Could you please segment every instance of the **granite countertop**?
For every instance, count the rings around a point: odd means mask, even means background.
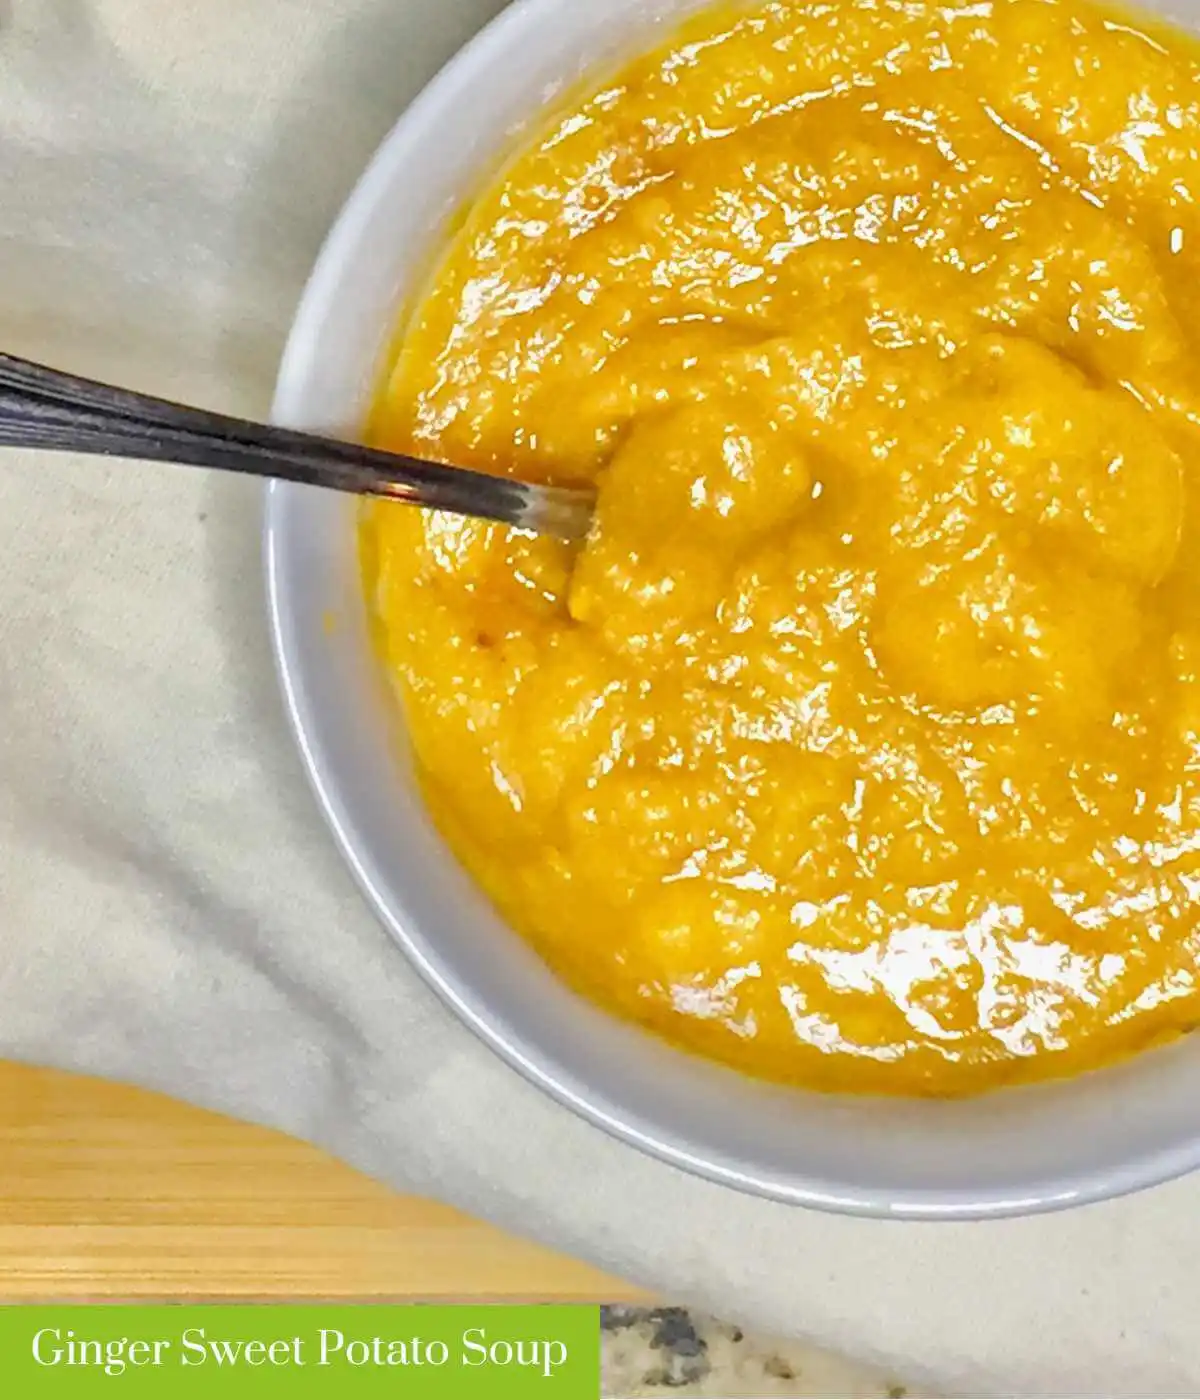
[[[635,1397],[726,1397],[730,1400],[768,1400],[772,1397],[832,1397],[842,1400],[877,1397],[881,1400],[900,1400],[910,1392],[898,1379],[881,1375],[803,1343],[767,1338],[684,1308],[639,1308],[615,1306],[602,1309],[602,1360],[603,1396],[631,1400]]]

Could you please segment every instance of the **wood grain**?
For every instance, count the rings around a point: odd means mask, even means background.
[[[150,1299],[379,1300],[481,1298],[540,1301],[625,1301],[639,1296],[630,1286],[464,1216],[443,1205],[397,1195],[306,1145],[123,1087],[0,1062],[0,1300]]]

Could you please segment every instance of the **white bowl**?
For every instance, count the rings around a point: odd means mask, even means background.
[[[354,503],[303,488],[274,484],[267,500],[266,547],[270,614],[286,703],[308,771],[335,837],[379,917],[434,989],[483,1040],[530,1080],[592,1122],[645,1151],[716,1181],[780,1200],[865,1215],[935,1218],[999,1216],[1065,1207],[1161,1182],[1200,1163],[1200,1040],[1189,1041],[1076,1081],[949,1103],[834,1098],[764,1085],[678,1052],[584,1002],[557,980],[475,889],[433,830],[414,784],[392,696],[371,654],[357,566]],[[550,97],[587,71],[647,42],[655,27],[699,6],[692,0],[519,0],[464,50],[401,118],[351,199],[324,249],[295,323],[279,379],[275,416],[281,424],[354,436],[364,421],[403,296],[426,270],[444,223]]]

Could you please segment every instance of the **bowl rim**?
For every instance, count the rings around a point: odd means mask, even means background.
[[[291,625],[280,561],[284,550],[284,503],[296,487],[273,481],[264,488],[263,557],[271,648],[288,723],[321,814],[368,905],[423,980],[475,1037],[537,1089],[612,1137],[692,1175],[766,1199],[854,1217],[953,1222],[1035,1215],[1096,1203],[1165,1183],[1200,1167],[1200,1132],[1164,1147],[1146,1149],[1111,1167],[1065,1172],[1019,1193],[997,1187],[930,1190],[834,1188],[831,1181],[797,1170],[786,1180],[757,1176],[691,1148],[637,1113],[613,1104],[544,1051],[531,1052],[519,1030],[462,991],[394,909],[361,858],[352,817],[313,740],[317,719],[300,664],[289,638]],[[397,119],[347,199],[324,242],[295,314],[280,364],[271,414],[273,422],[295,422],[299,390],[318,351],[319,329],[339,295],[346,265],[345,251],[372,224],[377,203],[392,183],[395,152],[474,71],[503,56],[511,37],[559,0],[514,0],[454,54]]]

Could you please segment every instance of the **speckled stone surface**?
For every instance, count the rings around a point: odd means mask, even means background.
[[[603,1395],[608,1400],[632,1400],[636,1397],[723,1397],[727,1400],[768,1400],[772,1397],[824,1397],[828,1400],[857,1400],[861,1397],[898,1400],[910,1393],[900,1379],[876,1374],[807,1344],[762,1337],[684,1308],[605,1307],[601,1312]]]

